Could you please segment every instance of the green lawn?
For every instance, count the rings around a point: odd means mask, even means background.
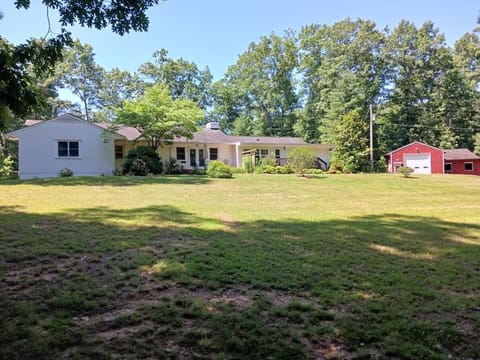
[[[480,358],[480,176],[431,176],[404,178],[394,175],[327,175],[306,179],[290,175],[264,176],[236,175],[234,179],[224,180],[190,176],[134,178],[128,177],[70,178],[0,183],[0,359],[85,358],[258,359],[349,358]]]

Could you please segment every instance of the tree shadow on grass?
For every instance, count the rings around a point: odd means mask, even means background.
[[[199,185],[208,183],[210,181],[206,176],[194,175],[160,175],[158,176],[88,176],[84,176],[61,178],[63,177],[25,180],[10,180],[0,181],[0,186],[5,185],[22,185],[57,186],[126,186],[130,186],[154,184],[184,184]]]
[[[67,214],[30,214],[14,208],[0,208],[0,329],[3,335],[0,341],[0,354],[4,357],[46,357],[88,348],[91,356],[110,354],[118,356],[167,356],[154,352],[160,347],[173,347],[174,352],[192,354],[202,351],[207,358],[219,354],[241,357],[267,356],[280,350],[310,357],[325,356],[321,345],[340,344],[355,356],[379,354],[386,357],[425,358],[447,356],[477,358],[479,354],[480,315],[478,309],[480,282],[480,225],[445,222],[438,218],[385,214],[318,222],[297,220],[237,222],[202,217],[171,206],[154,206],[144,208],[121,210],[101,207],[71,211]],[[211,300],[235,290],[241,292],[251,305],[247,308],[225,308]],[[288,298],[293,297],[308,304],[283,307],[261,300],[273,293]],[[197,313],[184,313],[184,301],[177,298],[184,295],[205,303]],[[137,332],[118,333],[125,324],[140,327]],[[115,337],[105,338],[105,330],[114,331]],[[102,315],[103,322],[84,320]],[[331,316],[319,317],[319,310],[328,311]],[[229,342],[235,333],[239,339],[234,345]],[[191,335],[192,331],[204,331],[201,336]],[[207,345],[206,338],[219,345]],[[178,299],[169,303],[168,296]]]

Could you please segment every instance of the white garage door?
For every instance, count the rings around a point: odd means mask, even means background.
[[[431,155],[429,154],[406,154],[405,157],[405,166],[412,167],[410,168],[414,169],[414,174],[431,174]]]

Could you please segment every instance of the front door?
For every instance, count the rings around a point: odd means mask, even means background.
[[[197,167],[196,156],[196,149],[190,149],[190,166],[191,168],[195,168]]]
[[[199,165],[200,167],[204,167],[205,166],[205,162],[204,149],[199,149]]]

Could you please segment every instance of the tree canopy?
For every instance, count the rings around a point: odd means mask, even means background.
[[[41,40],[31,39],[22,44],[16,45],[10,44],[7,39],[0,36],[0,115],[10,112],[15,116],[26,116],[43,102],[31,73],[42,74],[53,70],[54,66],[62,57],[64,48],[72,44],[71,34],[65,27],[76,24],[101,29],[111,26],[112,31],[120,35],[133,31],[144,31],[148,29],[149,22],[146,12],[149,7],[158,4],[161,0],[148,0],[84,1],[80,2],[67,0],[41,0],[47,9],[57,10],[59,14],[59,21],[62,27],[59,34],[50,38]],[[17,9],[30,7],[31,0],[16,0],[15,5]]]
[[[154,52],[154,62],[146,62],[139,68],[139,73],[155,83],[159,82],[167,85],[171,95],[174,99],[181,98],[189,99],[197,103],[201,108],[205,110],[212,104],[211,93],[212,80],[213,78],[208,67],[201,71],[195,63],[182,59],[175,60],[168,57],[168,52],[164,49]]]
[[[115,122],[116,126],[125,125],[134,127],[142,134],[142,138],[146,140],[151,147],[155,149],[174,140],[175,137],[181,137],[192,138],[193,133],[196,129],[197,122],[204,118],[204,112],[192,100],[181,98],[173,99],[166,85],[156,84],[146,90],[145,93],[132,100],[125,101],[122,107],[118,110]]]

